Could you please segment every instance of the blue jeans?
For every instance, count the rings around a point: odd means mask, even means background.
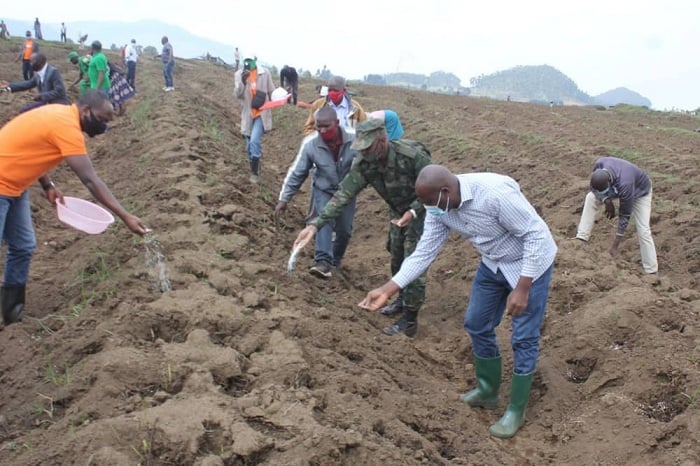
[[[10,286],[25,285],[28,279],[30,262],[36,246],[36,240],[32,222],[30,204],[28,191],[24,191],[19,197],[0,196],[0,232],[2,232],[2,239],[8,245],[7,256],[4,273],[4,285]]]
[[[504,313],[508,296],[512,290],[506,279],[499,269],[495,275],[482,261],[473,280],[472,292],[464,320],[464,327],[471,337],[474,354],[481,358],[493,358],[500,355],[495,333],[495,329],[500,323]],[[540,329],[544,318],[553,266],[551,266],[542,276],[532,283],[527,306],[522,314],[512,318],[512,332],[511,343],[514,354],[514,373],[524,375],[532,373],[535,369],[539,352]]]
[[[173,87],[173,79],[172,74],[174,66],[174,60],[173,62],[167,63],[163,65],[163,73],[165,81],[165,86],[168,87]]]
[[[126,79],[130,86],[134,89],[135,89],[135,78],[136,62],[134,61],[127,61],[127,74]],[[172,83],[172,78],[171,76],[170,82]],[[172,70],[171,68],[171,72],[172,74]],[[167,79],[166,77],[166,81],[167,83]]]
[[[325,224],[316,234],[315,255],[315,261],[325,261],[335,266],[339,266],[345,253],[352,234],[353,221],[356,203],[356,197],[351,201],[334,221]],[[332,197],[332,195],[315,188],[313,190],[313,199],[316,212],[321,213],[324,207]],[[335,240],[333,240],[333,232],[335,232]]]
[[[262,139],[264,132],[262,117],[260,116],[252,120],[250,132],[250,136],[246,136],[247,143],[246,147],[249,160],[256,158],[261,158],[262,154]]]

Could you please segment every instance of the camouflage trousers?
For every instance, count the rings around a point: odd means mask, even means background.
[[[391,271],[393,277],[400,269],[404,259],[414,251],[423,231],[423,227],[425,216],[425,211],[405,227],[398,227],[392,223],[390,223],[387,245],[387,249],[391,256]],[[425,299],[425,291],[427,270],[402,290],[403,296],[404,310],[417,312],[423,304]],[[397,219],[402,216],[391,212],[391,219]]]

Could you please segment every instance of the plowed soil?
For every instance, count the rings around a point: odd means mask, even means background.
[[[137,69],[137,94],[106,135],[88,142],[94,166],[117,197],[154,231],[149,243],[131,234],[119,221],[101,235],[89,236],[60,223],[38,186],[31,188],[38,247],[32,264],[24,322],[0,330],[0,463],[8,465],[476,465],[699,465],[700,327],[700,141],[699,118],[638,108],[549,107],[353,84],[349,87],[366,110],[393,108],[400,114],[408,137],[426,143],[435,160],[456,172],[495,171],[516,178],[530,202],[539,208],[559,247],[537,371],[524,428],[507,442],[490,437],[487,430],[507,406],[512,361],[507,319],[498,331],[506,365],[498,411],[473,410],[459,401],[459,394],[475,386],[471,345],[461,323],[479,258],[472,246],[452,237],[429,272],[427,297],[416,338],[381,336],[380,329],[391,321],[356,307],[367,292],[391,277],[385,245],[389,221],[384,203],[369,189],[360,196],[354,234],[342,269],[326,282],[309,276],[313,247],[305,248],[293,273],[284,271],[294,237],[303,226],[308,200],[307,184],[279,222],[271,216],[284,175],[299,146],[307,110],[289,105],[273,111],[275,130],[265,135],[261,183],[251,184],[231,70],[202,61],[177,60],[174,92],[164,93],[160,62],[143,58]],[[660,281],[644,281],[634,227],[630,227],[619,259],[608,254],[616,223],[601,216],[587,247],[573,240],[594,159],[605,154],[626,158],[648,170],[654,184],[652,229],[659,256]],[[20,42],[0,42],[0,79],[19,80],[20,64],[13,61]],[[90,199],[86,189],[65,165],[52,174],[64,194]],[[46,42],[42,48],[70,83],[78,72],[66,61],[67,47]],[[0,119],[4,124],[33,94],[0,94]],[[160,245],[172,291],[161,292],[156,268],[145,254]],[[301,82],[300,99],[312,101],[318,81]]]

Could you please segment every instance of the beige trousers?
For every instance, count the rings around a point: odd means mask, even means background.
[[[649,194],[635,200],[631,217],[634,221],[639,241],[641,258],[643,268],[646,273],[658,273],[658,267],[656,251],[650,228],[650,222],[652,193],[651,188]],[[589,241],[594,223],[596,214],[603,202],[598,201],[593,193],[589,192],[586,197],[576,237],[585,241]]]

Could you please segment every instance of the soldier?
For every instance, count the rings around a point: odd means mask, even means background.
[[[350,171],[341,182],[337,191],[316,219],[300,232],[294,244],[295,248],[305,245],[322,226],[336,218],[361,190],[370,184],[390,207],[390,234],[391,270],[392,274],[397,273],[404,259],[412,253],[422,233],[425,216],[425,209],[417,199],[414,187],[416,179],[421,169],[431,163],[430,153],[424,145],[413,141],[403,140],[388,141],[383,120],[371,119],[358,124],[356,131],[356,138],[351,148],[360,152]],[[383,329],[383,333],[390,336],[402,333],[411,338],[417,333],[417,314],[424,301],[426,276],[425,272],[404,288],[403,303],[400,307],[401,317],[392,325]]]

